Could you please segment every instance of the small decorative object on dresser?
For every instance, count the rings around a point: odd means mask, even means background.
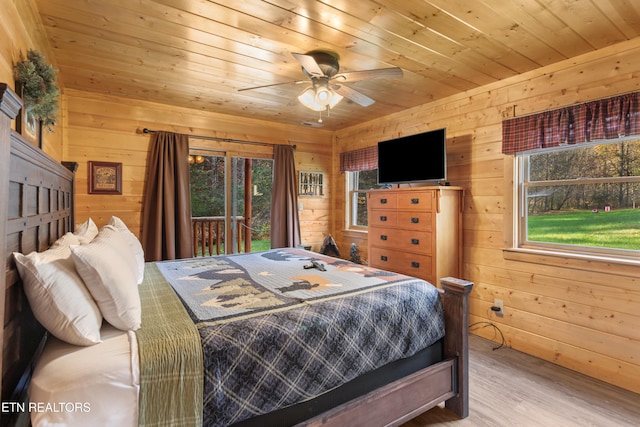
[[[88,193],[91,194],[122,194],[122,163],[88,161],[89,184]]]
[[[439,283],[440,278],[450,276],[459,277],[462,267],[462,238],[461,215],[463,191],[461,187],[445,186],[416,187],[385,190],[375,190],[368,193],[368,205],[369,235],[368,246],[370,266],[393,271],[421,278],[435,285]]]

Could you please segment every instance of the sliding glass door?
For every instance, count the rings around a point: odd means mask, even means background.
[[[220,153],[212,154],[194,150],[190,157],[191,169],[191,187],[192,219],[194,238],[194,252],[196,256],[262,251],[270,248],[270,211],[273,170],[273,159],[252,158]]]

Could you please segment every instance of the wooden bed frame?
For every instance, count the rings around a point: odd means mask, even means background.
[[[3,260],[6,274],[0,278],[4,292],[0,293],[0,308],[4,321],[0,340],[2,344],[2,402],[24,402],[27,398],[26,392],[33,369],[46,339],[46,331],[34,318],[23,290],[11,252],[45,251],[51,244],[65,233],[73,230],[74,173],[66,167],[52,159],[11,129],[11,120],[16,117],[22,106],[22,100],[5,84],[0,84],[0,199],[3,205],[0,214],[0,234],[3,238],[0,254]],[[28,413],[8,412],[2,411],[1,425],[28,425]]]
[[[46,340],[46,332],[35,319],[28,305],[12,255],[14,251],[25,253],[45,250],[57,239],[74,227],[74,167],[58,163],[11,129],[11,122],[22,108],[22,102],[6,84],[0,84],[0,195],[3,207],[0,211],[0,235],[5,237],[5,243],[0,249],[0,255],[5,261],[6,275],[1,278],[4,289],[0,303],[4,325],[0,338],[3,347],[2,368],[2,402],[24,402],[27,398],[27,388],[34,368]],[[452,278],[446,278],[441,280],[446,329],[443,361],[408,376],[324,413],[301,424],[308,426],[345,426],[398,425],[441,403],[463,418],[469,413],[468,386],[468,297],[473,283]],[[28,413],[7,413],[3,411],[0,425],[29,425]]]

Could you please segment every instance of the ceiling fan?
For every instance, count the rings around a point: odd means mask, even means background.
[[[305,88],[298,96],[298,100],[306,107],[318,112],[328,111],[340,102],[343,98],[347,98],[364,107],[372,105],[375,100],[343,84],[366,80],[389,78],[399,78],[403,76],[403,71],[398,67],[357,71],[339,74],[339,55],[333,52],[324,50],[315,50],[304,54],[292,53],[293,57],[301,64],[303,73],[310,79],[311,85]],[[242,91],[291,84],[309,83],[309,80],[299,80],[240,89]]]

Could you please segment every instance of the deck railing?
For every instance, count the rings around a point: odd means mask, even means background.
[[[194,256],[218,255],[225,252],[221,250],[222,246],[226,241],[225,236],[225,216],[212,216],[210,217],[192,217],[192,225],[194,252]],[[235,219],[236,225],[236,237],[237,253],[241,252],[245,225],[245,219],[242,215],[230,218]],[[231,253],[228,249],[226,252]]]

